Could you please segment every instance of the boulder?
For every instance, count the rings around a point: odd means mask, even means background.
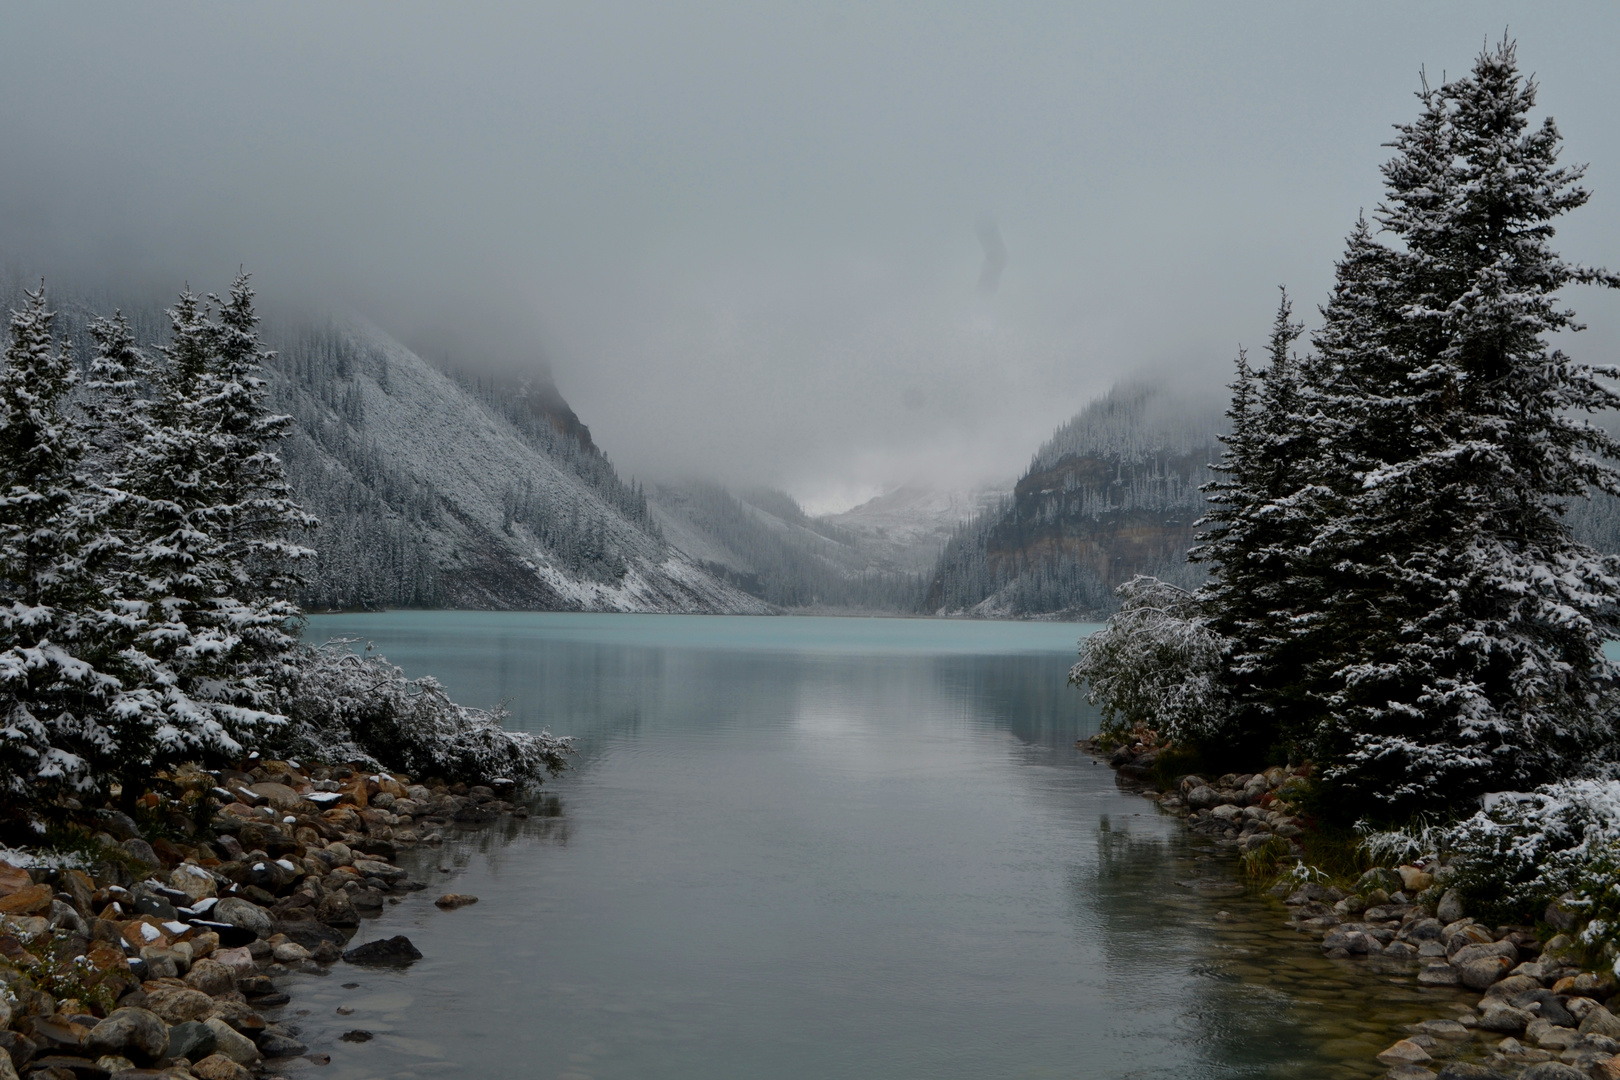
[[[1417,976],[1417,983],[1422,986],[1456,986],[1461,984],[1460,974],[1447,963],[1435,963],[1424,966]]]
[[[1439,1074],[1438,1080],[1511,1080],[1506,1074],[1479,1064],[1462,1062],[1454,1062],[1446,1065]]]
[[[305,799],[297,792],[287,785],[274,782],[263,782],[250,785],[247,790],[263,798],[277,810],[285,812],[295,811],[301,808],[308,809]]]
[[[148,1008],[170,1026],[188,1021],[201,1021],[214,1011],[214,1000],[206,994],[191,988],[181,988],[170,985],[159,985],[147,991]]]
[[[228,969],[237,977],[251,974],[257,969],[250,951],[245,947],[219,949],[213,958]]]
[[[168,1032],[168,1057],[177,1058],[183,1057],[194,1062],[215,1053],[216,1039],[214,1032],[204,1022],[188,1021],[171,1027]]]
[[[1423,1047],[1408,1039],[1402,1039],[1384,1051],[1376,1055],[1376,1060],[1387,1066],[1411,1065],[1431,1061],[1431,1057]]]
[[[212,875],[202,868],[192,864],[183,864],[174,870],[170,877],[170,883],[172,887],[186,894],[193,903],[200,900],[217,895],[217,885]]]
[[[155,868],[161,866],[161,862],[151,845],[146,841],[137,837],[123,841],[121,846],[130,857],[148,866]]]
[[[46,884],[24,886],[9,894],[0,898],[0,915],[23,916],[40,916],[50,911],[53,899],[53,890]]]
[[[113,1055],[126,1057],[138,1064],[155,1062],[168,1055],[169,1037],[168,1025],[155,1013],[145,1008],[125,1007],[114,1011],[89,1031],[84,1044],[86,1049],[96,1055]]]
[[[1590,1080],[1588,1074],[1567,1064],[1555,1061],[1548,1061],[1532,1065],[1520,1075],[1520,1080]]]
[[[304,1053],[309,1049],[306,1045],[291,1037],[278,1032],[266,1031],[257,1041],[258,1048],[265,1058],[283,1058],[296,1056]]]
[[[1414,895],[1424,891],[1433,886],[1434,882],[1434,877],[1422,868],[1410,865],[1403,865],[1396,868],[1396,872],[1402,881],[1401,889],[1409,895]]]
[[[14,866],[0,859],[0,897],[7,897],[23,889],[33,886],[33,881],[27,870]]]
[[[347,939],[341,931],[312,920],[276,923],[273,927],[274,932],[283,935],[289,942],[293,942],[307,950],[313,951],[324,941],[340,947],[347,943]]]
[[[216,1017],[204,1022],[214,1035],[216,1042],[216,1053],[242,1065],[246,1065],[258,1060],[261,1055],[253,1041],[230,1026],[223,1020]]]
[[[1501,1005],[1494,1008],[1488,1008],[1481,1015],[1476,1025],[1478,1029],[1516,1036],[1524,1032],[1533,1015],[1525,1010],[1517,1009],[1510,1006]]]
[[[1441,924],[1449,924],[1461,920],[1464,915],[1464,909],[1460,895],[1456,889],[1448,889],[1441,897],[1435,911],[1436,917]]]
[[[341,890],[335,890],[322,898],[317,907],[317,919],[325,925],[335,927],[357,927],[360,922],[360,917],[347,893]]]
[[[218,997],[236,990],[235,973],[232,968],[216,959],[206,958],[194,962],[184,981],[191,987],[211,997]]]
[[[1207,785],[1192,788],[1186,795],[1186,801],[1188,808],[1194,811],[1211,809],[1221,804],[1223,800],[1214,788]]]
[[[261,938],[270,936],[272,932],[272,919],[265,910],[250,902],[237,897],[227,897],[216,904],[210,913],[217,920],[249,931]]]
[[[477,896],[467,894],[446,893],[435,901],[436,906],[444,910],[451,910],[479,902]]]
[[[252,1080],[252,1073],[242,1065],[222,1054],[213,1054],[193,1064],[190,1069],[190,1074],[198,1080]]]
[[[346,962],[357,964],[398,966],[408,964],[422,958],[420,951],[402,934],[391,938],[371,941],[342,953]]]
[[[1387,893],[1398,891],[1404,886],[1401,877],[1393,871],[1385,867],[1374,867],[1363,874],[1356,882],[1354,891],[1361,894],[1366,894],[1380,888]]]
[[[1453,966],[1458,972],[1462,985],[1477,990],[1483,990],[1508,975],[1512,967],[1512,963],[1504,957],[1491,956],[1460,964],[1453,962]]]
[[[1620,1039],[1620,1020],[1604,1006],[1600,1005],[1591,1009],[1579,1023],[1578,1030],[1581,1035],[1598,1035],[1613,1039]]]

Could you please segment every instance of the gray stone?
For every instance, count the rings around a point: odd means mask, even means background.
[[[1439,1080],[1511,1080],[1505,1073],[1466,1061],[1454,1061],[1441,1070]]]
[[[168,1056],[176,1058],[183,1057],[195,1062],[214,1053],[217,1040],[214,1032],[204,1022],[188,1021],[170,1027],[168,1034]]]
[[[161,866],[161,861],[149,843],[143,839],[136,837],[124,841],[121,846],[130,856],[138,861],[155,868]]]
[[[1521,1074],[1520,1080],[1590,1080],[1589,1076],[1580,1070],[1560,1062],[1549,1061],[1532,1065]]]
[[[280,1058],[291,1057],[305,1053],[309,1049],[306,1045],[293,1038],[277,1032],[267,1031],[256,1040],[258,1048],[265,1058]]]
[[[1505,1006],[1487,1009],[1482,1013],[1476,1025],[1479,1029],[1511,1035],[1517,1035],[1524,1032],[1533,1015],[1523,1010]]]
[[[1487,943],[1471,944],[1463,947],[1450,956],[1450,961],[1455,965],[1464,965],[1480,959],[1489,958],[1504,958],[1517,964],[1518,948],[1511,941],[1500,941]]]
[[[1449,889],[1442,896],[1436,908],[1436,918],[1443,924],[1453,923],[1461,919],[1464,914],[1463,904],[1456,889]]]
[[[236,989],[235,975],[231,969],[217,960],[205,957],[194,962],[184,981],[191,987],[212,997],[219,997]],[[202,1055],[177,1055],[173,1056],[187,1056],[195,1060]]]
[[[1592,1034],[1613,1038],[1620,1038],[1620,1019],[1603,1006],[1600,1005],[1591,1009],[1580,1022],[1578,1029],[1582,1035]]]
[[[1447,963],[1436,963],[1425,966],[1419,973],[1417,977],[1418,984],[1422,986],[1455,986],[1460,985],[1461,980],[1458,972]]]
[[[1403,888],[1403,881],[1397,873],[1385,867],[1375,867],[1362,875],[1356,882],[1355,889],[1356,893],[1367,894],[1379,888],[1390,894]]]
[[[402,934],[391,938],[369,942],[347,951],[343,954],[343,959],[350,963],[358,964],[398,966],[408,964],[422,958],[420,951]]]
[[[239,1064],[246,1065],[260,1058],[260,1052],[252,1041],[232,1028],[222,1019],[215,1017],[204,1022],[213,1033],[216,1040],[215,1052],[220,1054]]]
[[[1186,800],[1188,807],[1194,811],[1211,809],[1221,804],[1221,797],[1214,788],[1204,785],[1193,789],[1187,793]]]
[[[151,1063],[166,1057],[168,1046],[168,1027],[158,1015],[144,1008],[125,1007],[115,1010],[91,1029],[85,1040],[85,1048],[97,1056],[113,1055],[126,1057],[138,1063]]]
[[[1446,1065],[1439,1074],[1438,1080],[1511,1080],[1506,1074],[1482,1065],[1472,1063],[1454,1062]]]
[[[260,938],[271,936],[273,922],[268,912],[249,901],[236,897],[228,897],[219,901],[210,913],[216,921],[224,922],[248,931]]]

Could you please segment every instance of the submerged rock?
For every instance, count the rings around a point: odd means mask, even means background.
[[[405,965],[422,958],[422,954],[403,934],[390,938],[369,942],[343,953],[343,959],[350,963],[376,965]]]

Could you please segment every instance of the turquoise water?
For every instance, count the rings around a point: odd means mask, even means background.
[[[360,931],[362,939],[405,932],[427,956],[406,974],[342,971],[299,981],[292,1007],[312,1049],[333,1056],[322,1078],[492,1076],[595,1080],[646,1078],[1268,1077],[1376,1075],[1369,1056],[1386,1045],[1388,980],[1372,978],[1373,999],[1355,995],[1366,980],[1285,933],[1257,938],[1215,918],[1222,907],[1260,911],[1265,901],[1198,895],[1176,881],[1232,872],[1073,746],[1097,721],[1064,677],[1086,625],[918,620],[404,612],[313,617],[306,637],[368,640],[411,673],[434,673],[460,701],[486,706],[508,701],[514,725],[576,735],[577,768],[549,786],[561,814],[505,823],[408,856],[414,873],[432,884]],[[1257,956],[1289,957],[1298,993],[1273,986]],[[430,904],[439,891],[473,892],[480,903],[448,914]],[[337,1039],[352,1027],[377,1034],[361,1046]],[[1346,1035],[1332,1055],[1322,1052],[1323,1031]]]

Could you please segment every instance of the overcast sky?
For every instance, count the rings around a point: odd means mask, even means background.
[[[1620,268],[1620,4],[850,4],[46,4],[0,0],[0,268],[168,292],[182,281],[217,289],[245,262],[268,297],[347,304],[407,340],[451,341],[464,358],[509,366],[549,364],[561,389],[624,472],[650,477],[690,472],[783,486],[823,509],[912,478],[964,483],[1013,477],[1050,430],[1119,377],[1141,370],[1174,383],[1220,383],[1238,343],[1260,344],[1283,282],[1312,313],[1357,210],[1375,205],[1390,124],[1412,117],[1419,71],[1461,73],[1484,43],[1509,28],[1567,140],[1566,161],[1589,161],[1593,203],[1567,222],[1558,241],[1565,255]],[[1613,363],[1620,338],[1620,297],[1572,295],[1593,329],[1575,342],[1581,357]],[[981,231],[1007,253],[993,293]]]

